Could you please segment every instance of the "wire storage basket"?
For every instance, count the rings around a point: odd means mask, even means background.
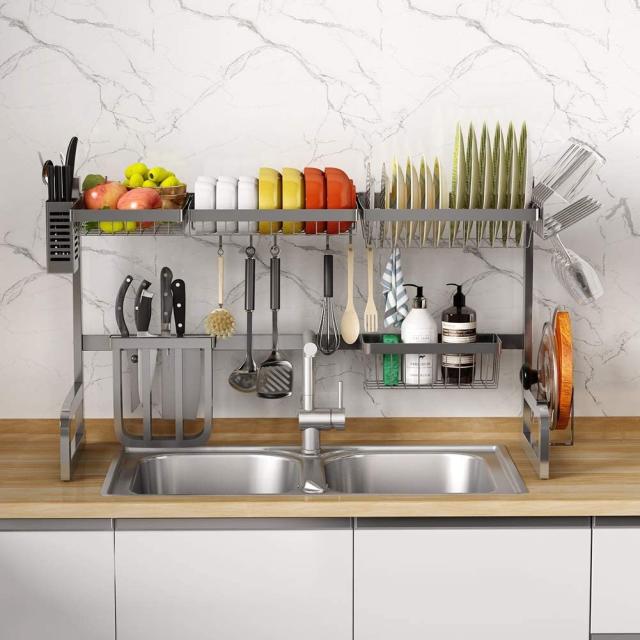
[[[496,389],[498,384],[502,344],[499,336],[492,334],[479,334],[475,343],[456,344],[436,343],[400,343],[398,334],[364,334],[362,338],[362,349],[365,356],[365,375],[364,388],[371,390],[400,389]]]

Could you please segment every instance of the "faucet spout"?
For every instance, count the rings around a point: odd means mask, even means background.
[[[346,415],[343,405],[343,381],[338,382],[338,408],[316,409],[314,399],[314,383],[313,360],[317,352],[317,345],[312,342],[306,342],[303,348],[303,383],[302,408],[298,416],[300,430],[302,431],[302,453],[306,455],[318,455],[321,449],[320,444],[320,431],[330,429],[345,429]]]

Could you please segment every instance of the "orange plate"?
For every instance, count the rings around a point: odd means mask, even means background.
[[[340,169],[327,167],[325,170],[327,189],[327,205],[328,209],[351,209],[354,189],[352,183],[347,174]],[[327,230],[329,234],[335,234],[348,231],[351,227],[352,223],[347,221],[342,222],[327,222]]]
[[[306,167],[304,170],[305,192],[305,209],[325,209],[327,205],[326,196],[326,184],[324,172],[316,168]],[[310,234],[323,233],[326,229],[326,222],[320,222],[314,221],[305,223],[305,233]]]
[[[569,425],[571,417],[571,407],[573,387],[573,356],[571,319],[568,311],[555,311],[553,322],[558,363],[558,389],[559,393],[558,406],[557,429],[565,429]]]

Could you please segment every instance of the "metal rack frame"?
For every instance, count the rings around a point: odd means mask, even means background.
[[[307,221],[315,219],[319,222],[344,221],[360,224],[367,244],[372,242],[367,236],[375,222],[418,222],[430,221],[489,222],[522,222],[523,278],[523,333],[504,337],[503,348],[521,348],[523,352],[523,364],[533,367],[533,290],[534,230],[540,229],[543,218],[542,209],[534,205],[520,210],[382,210],[363,206],[364,199],[358,198],[356,209],[330,210],[193,210],[193,198],[188,196],[184,209],[139,211],[93,211],[80,208],[79,201],[66,203],[46,202],[47,219],[48,267],[49,272],[72,274],[73,342],[74,381],[61,410],[60,421],[60,451],[61,479],[69,481],[79,451],[84,441],[83,369],[82,364],[83,351],[112,350],[111,336],[83,335],[82,327],[81,263],[80,259],[81,237],[87,234],[83,228],[85,223],[103,220],[118,220],[149,221],[154,224],[148,230],[142,229],[130,233],[105,235],[155,236],[171,227],[171,234],[188,232],[192,221]],[[541,479],[548,477],[549,448],[552,444],[549,421],[544,418],[544,410],[527,390],[523,395],[523,425],[522,442]],[[530,422],[524,416],[532,409],[540,424],[538,436],[533,436]],[[213,345],[219,349],[242,349],[245,345],[232,339],[225,344]],[[209,235],[239,236],[260,235],[256,233],[222,231]],[[60,255],[61,238],[71,241]],[[71,435],[71,425],[75,418],[76,432]],[[294,341],[298,349],[301,343],[298,336]]]

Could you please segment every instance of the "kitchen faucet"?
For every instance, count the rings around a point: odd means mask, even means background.
[[[343,406],[343,381],[338,381],[338,408],[314,408],[314,385],[313,360],[317,353],[318,349],[314,341],[307,340],[305,335],[303,350],[303,383],[302,406],[298,418],[300,430],[302,431],[302,444],[301,448],[304,455],[318,455],[320,451],[320,431],[334,428],[342,431],[345,427],[345,421],[346,415]]]

